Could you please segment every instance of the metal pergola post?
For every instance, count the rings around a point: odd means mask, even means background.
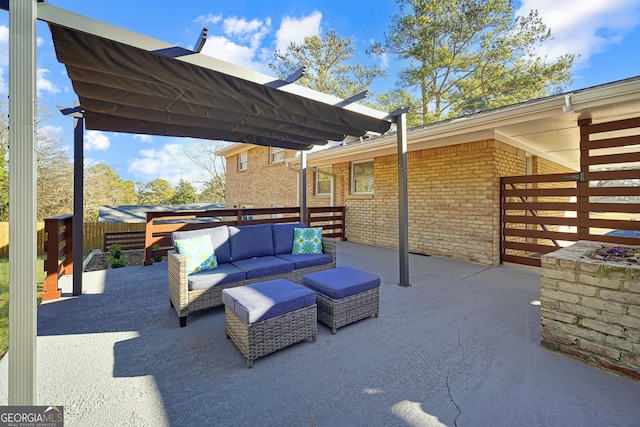
[[[33,406],[36,400],[36,381],[37,351],[36,347],[37,327],[36,269],[37,259],[36,206],[35,106],[36,95],[36,0],[24,0],[10,2],[9,31],[9,215],[10,256],[9,271],[9,342],[8,405]]]
[[[406,111],[397,116],[397,141],[398,185],[398,201],[399,205],[398,222],[398,226],[399,244],[398,248],[399,256],[399,270],[400,280],[398,285],[407,287],[410,286],[409,279],[409,262],[408,239],[408,184],[407,161],[407,140],[406,117]]]
[[[73,289],[72,294],[75,296],[81,295],[82,291],[83,263],[83,199],[84,182],[83,167],[84,160],[83,147],[83,142],[84,120],[83,114],[80,112],[74,115],[74,196],[73,233]]]

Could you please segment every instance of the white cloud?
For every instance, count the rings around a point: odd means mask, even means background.
[[[201,16],[195,20],[199,22],[222,23],[221,28],[223,35],[215,34],[211,31],[201,52],[205,54],[225,61],[261,72],[269,73],[268,62],[272,59],[273,51],[277,49],[284,50],[291,42],[302,43],[305,37],[320,35],[322,15],[319,11],[314,11],[309,15],[298,18],[287,16],[283,18],[273,40],[267,38],[272,32],[272,18],[246,20],[245,18],[232,17],[223,19],[220,15],[213,15]]]
[[[88,130],[84,137],[84,148],[86,151],[97,150],[101,150],[103,151],[108,149],[110,145],[109,137],[104,134],[100,131]]]
[[[197,183],[201,182],[205,179],[202,172],[193,166],[195,165],[183,154],[188,150],[188,145],[198,143],[189,139],[185,139],[182,143],[169,143],[164,145],[158,149],[143,149],[138,152],[140,157],[132,160],[128,172],[145,181],[157,178],[161,178],[166,180],[174,186],[178,184],[181,179],[191,182],[197,189]]]
[[[276,50],[285,51],[288,45],[292,42],[299,44],[304,42],[305,37],[319,36],[321,32],[321,27],[322,13],[318,11],[314,11],[310,15],[297,18],[287,16],[282,19],[280,27],[276,33],[276,39],[275,46]]]
[[[39,96],[42,91],[52,94],[60,93],[60,89],[52,82],[46,78],[46,77],[49,72],[49,70],[42,68],[37,68],[37,78],[36,85]]]
[[[4,95],[8,94],[8,86],[4,76],[5,74],[5,69],[0,67],[0,94]]]
[[[225,36],[213,35],[208,38],[201,53],[241,66],[254,69],[261,71],[266,69],[264,62],[264,55],[262,45],[266,36],[271,32],[271,19],[267,18],[263,20],[256,19],[248,21],[243,18],[230,17],[224,20],[222,25]]]
[[[254,60],[256,55],[256,51],[247,46],[243,46],[221,36],[210,36],[207,40],[201,52],[201,53],[241,66],[250,68],[254,66]]]
[[[215,15],[210,13],[207,15],[202,15],[195,19],[194,22],[198,23],[204,26],[204,25],[211,24],[216,24],[221,21],[222,17],[223,16],[219,14]]]
[[[231,37],[236,36],[240,41],[249,42],[251,50],[255,53],[260,46],[264,38],[271,30],[271,19],[267,17],[265,21],[255,19],[251,21],[247,21],[243,18],[239,19],[235,17],[224,19],[223,27],[225,34]]]
[[[64,132],[61,126],[47,125],[42,126],[38,127],[38,131],[44,134],[50,135],[56,137],[63,136]]]
[[[9,50],[8,46],[9,42],[9,31],[8,26],[0,25],[0,66],[4,67],[8,66],[9,61],[8,58]]]
[[[145,135],[141,134],[139,135],[134,135],[134,138],[136,138],[145,143],[152,143],[153,139],[151,135]]]
[[[587,66],[591,55],[605,51],[611,45],[620,43],[624,36],[640,24],[640,0],[566,0],[562,1],[554,0],[522,0],[520,9],[515,14],[520,15],[525,15],[532,9],[537,9],[541,18],[550,29],[554,39],[541,48],[538,53],[553,59],[567,53],[581,56],[576,61],[578,66]]]

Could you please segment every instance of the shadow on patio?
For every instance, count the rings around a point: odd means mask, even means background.
[[[350,266],[381,275],[380,318],[370,318],[339,329],[335,337],[325,325],[318,324],[318,342],[308,340],[255,361],[251,370],[232,342],[225,337],[223,308],[219,307],[191,315],[186,328],[180,328],[176,314],[169,304],[166,263],[84,274],[84,295],[43,304],[38,308],[38,405],[64,405],[67,426],[130,425],[445,425],[449,426],[548,425],[640,425],[640,385],[540,348],[539,272],[505,265],[491,268],[439,258],[410,255],[412,288],[397,287],[397,251],[347,242],[338,242],[338,266]],[[7,404],[7,356],[0,363],[0,404]],[[71,279],[63,278],[63,291],[70,293]]]

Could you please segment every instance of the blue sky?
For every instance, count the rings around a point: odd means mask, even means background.
[[[305,36],[322,34],[332,28],[342,37],[350,37],[356,49],[356,59],[365,64],[374,64],[373,60],[364,54],[371,41],[383,41],[390,17],[398,10],[395,0],[364,1],[360,0],[322,0],[290,1],[236,0],[229,2],[198,0],[183,1],[139,0],[80,1],[76,0],[49,0],[49,4],[187,48],[193,47],[203,26],[208,27],[208,38],[202,53],[273,75],[266,65],[276,48],[284,49],[290,41],[302,41]],[[567,90],[580,89],[640,75],[640,0],[524,0],[515,2],[519,14],[535,8],[552,32],[555,40],[547,45],[540,53],[552,58],[565,53],[580,55],[573,68],[573,83]],[[175,185],[181,178],[196,182],[204,179],[184,155],[185,151],[194,151],[202,141],[89,131],[85,133],[85,167],[101,162],[110,166],[124,179],[146,182],[161,177]],[[38,23],[39,42],[37,59],[39,104],[51,113],[42,124],[62,139],[72,154],[72,120],[59,114],[55,106],[71,106],[77,100],[63,66],[57,62],[48,28],[42,23]],[[8,96],[8,13],[2,11],[0,15],[0,95]],[[398,63],[391,58],[378,58],[377,63],[391,75],[376,82],[371,90],[378,93],[393,89]]]

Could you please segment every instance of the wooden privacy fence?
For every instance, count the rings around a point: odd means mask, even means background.
[[[283,208],[257,208],[201,210],[185,211],[147,212],[147,217],[145,243],[145,256],[144,265],[153,265],[153,258],[166,256],[168,250],[173,248],[171,233],[175,231],[184,231],[226,225],[234,226],[273,223],[288,223],[300,221],[300,207],[285,207]],[[339,207],[307,207],[307,216],[304,221],[308,227],[323,227],[323,236],[345,240],[345,206]],[[159,249],[151,249],[155,245],[159,245]]]
[[[0,258],[8,257],[9,253],[9,222],[0,222]],[[37,222],[36,226],[37,236],[37,252],[39,256],[45,253],[44,246],[45,237],[44,222]]]
[[[640,245],[640,149],[640,118],[636,118],[598,124],[592,124],[590,120],[579,120],[580,129],[581,171],[575,173],[510,177],[501,177],[501,260],[535,266],[541,266],[540,256],[581,240],[589,240],[615,244]]]
[[[116,223],[94,222],[85,222],[83,225],[83,244],[84,250],[100,249],[105,250],[105,235],[112,233],[122,233],[135,232],[143,237],[137,237],[140,243],[137,249],[144,249],[144,237],[145,223]],[[0,222],[0,257],[8,257],[9,249],[9,222]],[[45,232],[45,222],[37,222],[37,251],[38,255],[44,255],[46,252],[44,244],[46,239]]]

